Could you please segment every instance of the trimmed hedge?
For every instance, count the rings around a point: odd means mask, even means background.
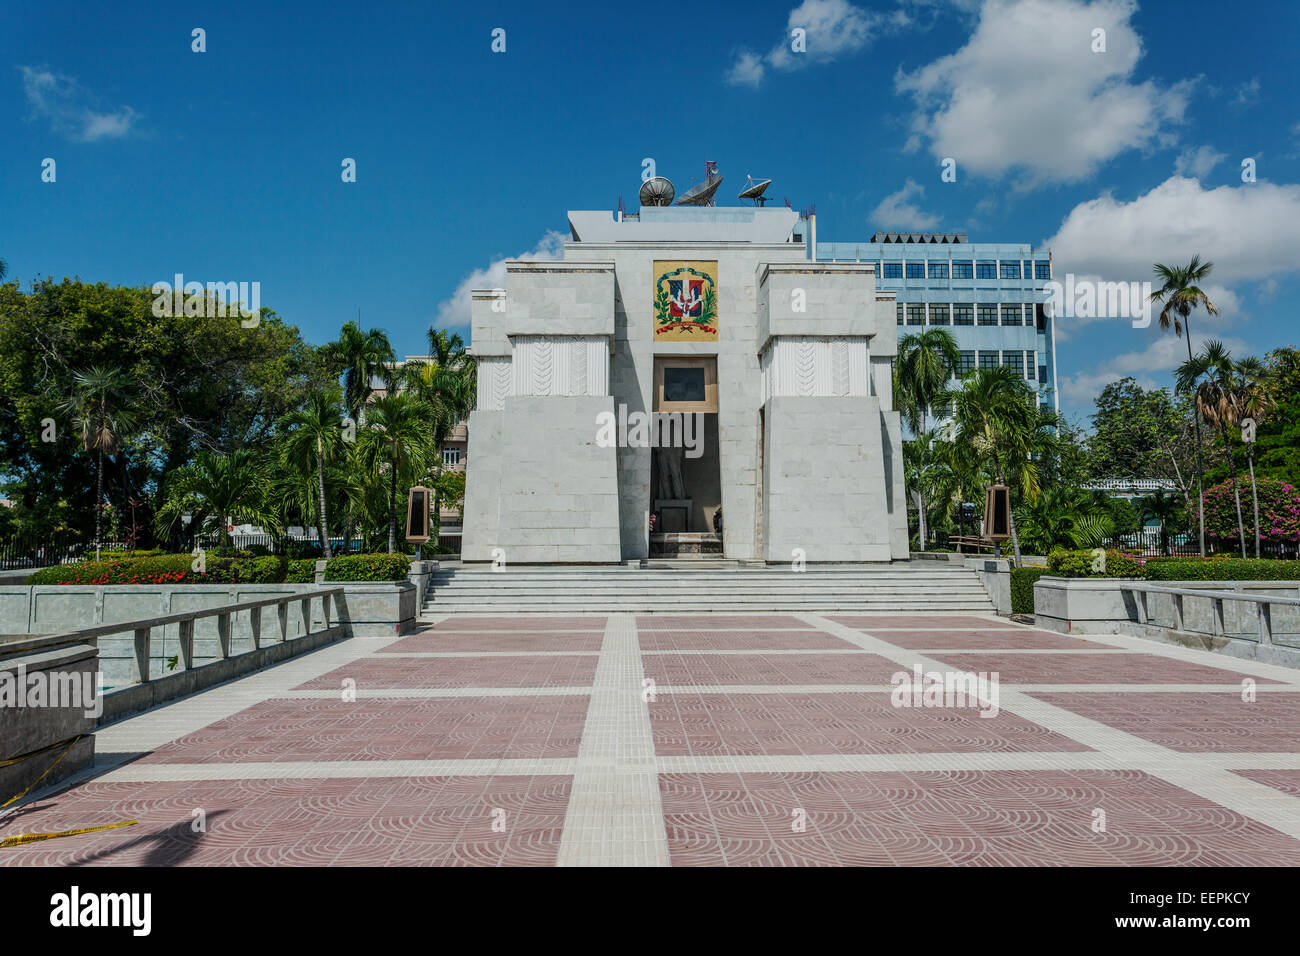
[[[1099,574],[1093,572],[1094,555],[1092,550],[1069,551],[1058,549],[1052,551],[1047,558],[1047,571],[1050,575],[1065,577],[1143,577],[1143,563],[1137,558],[1124,552],[1110,549],[1105,550],[1106,560],[1104,573]]]
[[[1300,580],[1300,561],[1287,560],[1226,558],[1165,558],[1146,562],[1145,570],[1146,579],[1154,581],[1191,581],[1282,580]]]
[[[285,579],[285,583],[315,583],[315,573],[316,559],[296,559],[288,561],[288,569]]]
[[[287,568],[286,559],[279,557],[244,558],[207,558],[204,573],[195,572],[192,567],[194,557],[190,555],[159,555],[136,558],[126,558],[51,567],[36,571],[28,579],[28,584],[79,585],[151,584],[195,583],[203,584],[224,583],[280,583],[284,581]]]
[[[326,566],[324,577],[325,582],[362,581],[395,581],[407,578],[410,568],[410,559],[406,554],[375,554],[343,555],[331,559]]]
[[[1047,569],[1035,567],[1012,568],[1010,575],[1011,604],[1013,613],[1031,614],[1035,613],[1034,590],[1034,583],[1043,575],[1047,573]]]

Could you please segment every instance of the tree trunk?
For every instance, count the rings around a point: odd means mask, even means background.
[[[395,457],[390,463],[390,508],[388,534],[388,554],[394,553],[396,548],[396,499],[397,477],[397,463]]]
[[[1253,467],[1253,445],[1247,444],[1248,463],[1252,487],[1253,509],[1255,536],[1255,558],[1259,559],[1261,555],[1261,531],[1260,526],[1258,498],[1255,475]]]
[[[95,514],[95,543],[96,561],[100,560],[101,554],[101,534],[103,487],[103,452],[102,448],[97,451],[97,474]]]
[[[1205,557],[1204,500],[1202,451],[1201,444],[1200,415],[1194,400],[1193,406],[1196,452],[1198,499],[1199,544],[1199,552],[1201,557]],[[1184,319],[1184,330],[1188,354],[1190,362],[1194,360],[1190,340],[1190,323]]]
[[[318,481],[319,503],[318,513],[319,521],[319,530],[321,539],[322,555],[325,560],[330,560],[332,556],[329,539],[325,481],[324,474],[324,461],[323,452],[318,446]]]
[[[1227,453],[1231,480],[1233,487],[1239,533],[1240,550],[1243,560],[1247,557],[1244,533],[1244,521],[1241,507],[1240,494],[1235,463],[1235,458],[1225,423],[1221,428],[1222,435]]]

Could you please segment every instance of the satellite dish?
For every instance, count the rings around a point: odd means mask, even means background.
[[[639,201],[642,206],[671,206],[675,193],[674,186],[667,178],[655,176],[645,181],[639,189]]]
[[[712,173],[704,183],[693,186],[677,201],[677,205],[698,206],[712,205],[714,196],[723,179],[721,174]]]
[[[751,199],[761,206],[768,200],[762,195],[766,189],[771,183],[771,179],[765,179],[755,182],[752,176],[747,176],[748,186],[738,194],[738,199]]]

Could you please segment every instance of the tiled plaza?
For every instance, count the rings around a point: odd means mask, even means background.
[[[0,836],[68,830],[137,819],[138,825],[0,849],[0,865],[1219,865],[1300,865],[1300,672],[1126,637],[1069,638],[989,616],[901,615],[539,615],[430,617],[414,635],[345,641],[99,731],[96,769],[0,818]],[[997,674],[997,698],[957,706],[896,707],[890,677],[919,665],[925,672]]]

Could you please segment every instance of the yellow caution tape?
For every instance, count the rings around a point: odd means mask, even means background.
[[[24,834],[7,837],[0,839],[0,848],[7,848],[45,840],[129,826],[138,824],[136,819],[123,822],[86,828],[81,828],[58,832]]]
[[[0,766],[7,766],[15,764],[48,751],[66,742],[68,746],[50,766],[31,784],[21,793],[0,805],[0,809],[7,807],[26,796],[67,754],[77,742],[81,740],[84,735],[78,735],[68,741],[62,741],[20,757],[0,762]]]

